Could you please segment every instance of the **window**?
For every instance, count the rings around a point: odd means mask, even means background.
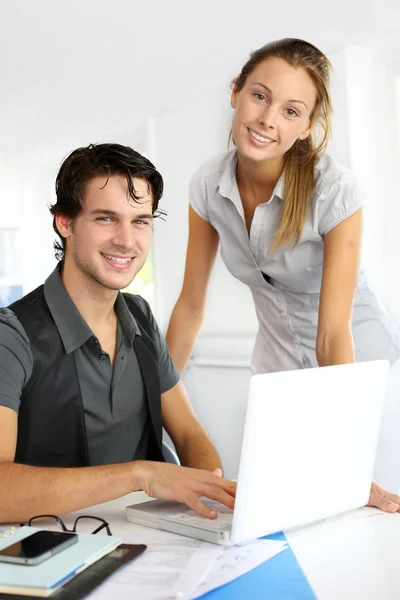
[[[150,253],[143,267],[130,284],[123,291],[134,294],[138,294],[144,298],[149,302],[151,308],[153,309],[154,305],[154,286],[153,277],[152,258]]]
[[[21,262],[19,238],[19,234],[18,230],[8,229],[4,229],[0,231],[0,307],[6,306],[21,298],[23,294],[23,288],[20,274],[21,268]]]

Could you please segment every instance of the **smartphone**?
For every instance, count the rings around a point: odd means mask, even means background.
[[[0,561],[19,564],[20,565],[36,565],[74,544],[78,541],[78,536],[74,533],[40,530],[13,544],[1,550],[0,551]]]

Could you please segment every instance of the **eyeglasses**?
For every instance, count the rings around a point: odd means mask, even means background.
[[[44,519],[49,520],[54,520],[62,531],[67,532],[77,533],[78,525],[82,526],[81,525],[86,522],[91,521],[89,522],[96,521],[102,523],[90,533],[96,534],[105,528],[107,535],[111,536],[112,535],[110,527],[108,522],[101,518],[93,516],[88,515],[84,515],[77,517],[73,525],[72,529],[67,528],[63,520],[59,517],[55,515],[39,515],[31,518],[28,522],[28,526],[36,526],[39,522],[39,521]],[[22,527],[26,524],[21,524]]]

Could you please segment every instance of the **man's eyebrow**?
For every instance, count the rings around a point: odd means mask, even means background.
[[[111,216],[118,216],[118,212],[107,209],[103,209],[99,208],[91,211],[90,214],[94,214],[92,215],[99,214],[105,214]]]
[[[300,100],[293,99],[289,99],[288,102],[293,103],[299,103],[303,104],[308,110],[308,107],[306,103],[304,101]],[[272,90],[267,86],[264,84],[260,82],[254,82],[255,85],[259,85],[265,89],[271,94],[272,94]]]
[[[93,215],[99,214],[104,215],[116,217],[121,216],[118,212],[112,210],[99,208],[91,211],[90,214]],[[136,219],[151,219],[153,218],[153,214],[149,213],[144,213],[142,214],[134,215],[135,220]]]
[[[153,214],[151,213],[143,213],[145,214],[136,215],[135,218],[140,219],[151,219],[153,218]]]

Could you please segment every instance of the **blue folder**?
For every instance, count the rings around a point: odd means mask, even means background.
[[[273,558],[228,584],[225,585],[202,596],[200,600],[241,600],[245,599],[252,600],[316,600],[316,597],[297,560],[290,546]],[[265,538],[286,541],[285,535],[281,532]]]

